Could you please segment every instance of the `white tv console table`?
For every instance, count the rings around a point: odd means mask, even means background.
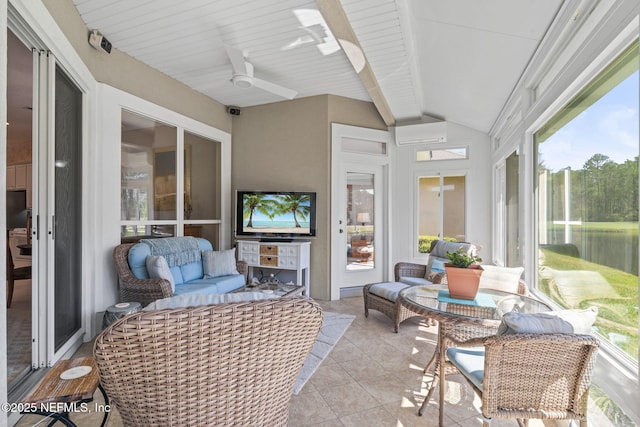
[[[305,287],[304,294],[309,297],[310,265],[310,248],[311,242],[306,241],[282,242],[264,242],[245,240],[238,240],[237,245],[238,259],[247,262],[249,269],[249,276],[253,278],[253,268],[257,267],[271,269],[296,270],[296,284]]]

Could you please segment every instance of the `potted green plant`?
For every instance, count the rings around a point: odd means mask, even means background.
[[[478,291],[480,278],[483,271],[479,263],[483,260],[474,254],[465,252],[464,248],[459,248],[457,251],[445,253],[450,262],[444,264],[447,276],[447,281],[450,297],[459,299],[474,300]]]

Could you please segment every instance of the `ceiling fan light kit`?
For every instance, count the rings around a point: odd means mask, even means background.
[[[255,87],[274,94],[286,99],[293,99],[297,94],[297,92],[288,88],[254,77],[254,68],[252,64],[248,62],[242,50],[229,46],[225,46],[229,58],[233,69],[233,73],[231,81],[235,87],[246,89],[247,88]]]
[[[253,86],[253,80],[251,77],[243,75],[234,75],[231,80],[234,85],[235,86],[241,88],[249,88]]]

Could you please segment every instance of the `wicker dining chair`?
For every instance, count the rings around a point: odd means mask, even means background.
[[[121,415],[124,426],[157,425],[205,426],[238,425],[286,426],[288,422],[290,400],[295,380],[317,337],[322,323],[322,309],[312,299],[297,297],[172,309],[142,311],[121,319],[103,331],[95,341],[94,352],[103,388]]]
[[[483,426],[487,427],[494,418],[518,419],[519,425],[526,425],[527,419],[567,419],[580,421],[581,427],[587,427],[587,411],[588,395],[595,358],[599,344],[597,339],[590,335],[564,334],[511,334],[493,336],[471,340],[454,347],[448,347],[446,352],[449,362],[461,372],[463,376],[482,399]],[[440,404],[441,415],[444,409]]]

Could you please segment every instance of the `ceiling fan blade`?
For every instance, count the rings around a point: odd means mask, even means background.
[[[253,80],[254,86],[263,90],[273,93],[286,99],[293,99],[297,95],[297,91],[260,79],[254,77]]]
[[[233,73],[236,74],[248,76],[252,76],[243,53],[241,50],[231,46],[225,45],[226,51],[232,65]]]

